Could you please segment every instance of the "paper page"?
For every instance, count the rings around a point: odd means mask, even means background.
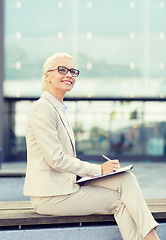
[[[98,179],[109,176],[117,174],[123,172],[130,170],[133,168],[133,165],[128,165],[128,166],[121,168],[120,168],[115,172],[113,172],[108,174],[92,177],[84,177],[78,180],[76,183],[80,183],[92,180]]]

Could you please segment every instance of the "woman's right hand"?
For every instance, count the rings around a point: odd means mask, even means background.
[[[115,172],[119,169],[120,165],[119,160],[115,159],[116,160],[111,160],[104,162],[106,163],[101,164],[102,175],[108,174],[114,172]]]

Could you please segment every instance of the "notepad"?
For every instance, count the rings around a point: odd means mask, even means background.
[[[99,179],[104,178],[110,176],[111,176],[122,173],[123,172],[125,172],[131,170],[133,167],[133,165],[130,165],[120,168],[115,172],[114,172],[107,174],[98,176],[90,177],[83,177],[81,178],[77,181],[75,182],[79,184],[84,183],[88,181],[96,180]]]

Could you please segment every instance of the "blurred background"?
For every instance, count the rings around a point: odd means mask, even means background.
[[[26,117],[34,102],[39,98],[42,91],[41,86],[42,66],[46,58],[56,52],[66,52],[74,56],[80,75],[73,90],[66,95],[65,102],[68,108],[67,113],[74,131],[76,140],[77,154],[81,159],[99,163],[103,161],[101,154],[120,159],[122,163],[126,162],[149,165],[139,165],[140,169],[159,169],[166,170],[166,62],[166,0],[52,0],[42,1],[24,0],[0,0],[1,5],[0,40],[0,50],[1,54],[0,65],[0,88],[1,92],[0,101],[0,160],[2,168],[26,168],[26,148],[24,128]],[[166,183],[165,172],[159,172],[161,190],[166,195],[166,190],[161,187]]]

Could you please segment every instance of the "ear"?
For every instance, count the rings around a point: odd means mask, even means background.
[[[47,72],[43,75],[45,75],[45,80],[46,82],[50,82],[49,78],[48,80],[49,74]]]

